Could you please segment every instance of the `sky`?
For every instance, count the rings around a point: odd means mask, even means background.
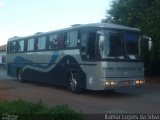
[[[18,36],[21,37],[30,35],[34,34],[38,32],[46,32],[55,30],[63,28],[70,27],[70,25],[77,24],[97,23],[104,19],[106,15],[106,10],[110,8],[111,0],[0,0],[0,45],[6,44],[8,39],[14,36]]]

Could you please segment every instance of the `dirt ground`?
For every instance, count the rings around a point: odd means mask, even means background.
[[[73,94],[69,92],[64,88],[60,87],[45,85],[34,83],[20,83],[14,78],[9,77],[7,76],[5,71],[1,70],[0,71],[0,101],[6,100],[10,100],[10,101],[14,100],[21,99],[33,102],[37,102],[37,101],[41,100],[46,104],[49,106],[61,105],[63,104],[68,105],[75,110],[86,114],[113,112],[128,113],[159,113],[160,109],[160,82],[152,82],[146,83],[146,87],[139,89],[124,89],[116,90],[116,91],[112,93],[104,92],[88,91],[82,94]]]

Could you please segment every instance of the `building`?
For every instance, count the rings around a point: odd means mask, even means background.
[[[6,51],[7,45],[4,45],[0,46],[0,66],[1,66],[5,65],[6,61]]]

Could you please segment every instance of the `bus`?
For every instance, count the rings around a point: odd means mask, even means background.
[[[138,29],[120,25],[115,24],[101,23],[92,23],[88,24],[80,24],[72,26],[68,28],[47,32],[39,32],[33,35],[28,36],[24,37],[18,37],[16,36],[8,39],[7,48],[7,73],[9,76],[16,77],[21,82],[26,81],[30,81],[49,84],[56,85],[66,86],[71,92],[75,93],[79,93],[85,90],[115,90],[119,88],[133,87],[135,88],[143,86],[145,84],[144,73],[144,67],[143,62],[141,56],[141,50],[140,45],[142,37],[141,31]]]

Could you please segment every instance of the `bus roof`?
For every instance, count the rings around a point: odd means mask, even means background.
[[[108,23],[93,23],[89,24],[79,24],[73,25],[72,29],[73,28],[77,28],[88,27],[94,27],[105,28],[118,29],[130,30],[135,31],[141,31],[139,29],[135,28],[133,28],[121,25]]]
[[[15,36],[11,38],[8,39],[8,41],[23,39],[27,37],[36,37],[36,36],[48,34],[53,32],[57,32],[75,29],[88,28],[86,27],[90,28],[88,27],[101,28],[105,28],[114,29],[127,30],[140,32],[140,30],[136,28],[133,28],[121,25],[106,23],[92,23],[88,24],[81,24],[71,25],[73,26],[68,28],[56,30],[47,32],[38,32],[35,34],[29,36],[21,37]]]

